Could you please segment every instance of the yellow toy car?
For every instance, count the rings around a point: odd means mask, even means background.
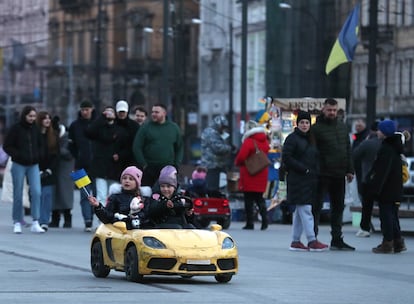
[[[95,277],[107,277],[112,269],[125,272],[127,281],[142,282],[144,275],[178,275],[184,278],[190,278],[194,276],[214,276],[218,283],[228,283],[238,271],[238,252],[235,242],[229,234],[221,231],[221,226],[216,224],[212,225],[210,230],[194,229],[141,229],[127,230],[124,222],[117,222],[113,224],[101,224],[97,229],[91,241],[91,255],[90,259],[91,269]]]

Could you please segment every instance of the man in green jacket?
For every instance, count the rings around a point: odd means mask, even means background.
[[[317,118],[316,122],[311,129],[311,135],[319,151],[320,161],[320,172],[318,184],[318,197],[313,210],[315,221],[315,233],[318,234],[318,228],[321,208],[326,193],[329,194],[330,206],[331,235],[332,237],[330,249],[336,250],[352,251],[356,249],[343,241],[342,226],[345,192],[345,177],[347,182],[351,182],[354,175],[354,171],[352,162],[350,141],[346,125],[342,121],[337,118],[338,103],[335,99],[329,98],[325,100],[321,115]]]
[[[134,155],[139,167],[143,169],[143,176],[141,186],[148,186],[152,187],[158,179],[161,169],[167,165],[172,165],[178,169],[183,159],[184,150],[181,132],[177,124],[167,119],[167,113],[166,106],[162,104],[157,104],[152,107],[151,116],[151,121],[144,123],[139,129],[134,139],[133,148]]]

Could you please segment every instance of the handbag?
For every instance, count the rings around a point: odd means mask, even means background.
[[[257,174],[264,169],[270,164],[270,161],[267,156],[263,151],[259,149],[255,141],[254,140],[255,151],[253,154],[248,157],[245,161],[245,165],[249,174],[251,175],[255,175]]]

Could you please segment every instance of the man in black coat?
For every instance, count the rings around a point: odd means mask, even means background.
[[[75,160],[75,170],[83,169],[87,172],[93,159],[92,142],[86,135],[86,131],[89,125],[93,121],[94,115],[93,104],[88,100],[81,101],[78,117],[74,122],[72,122],[69,128],[68,143],[68,147]],[[81,190],[81,199],[80,201],[82,213],[85,225],[85,232],[92,232],[93,211],[86,194]],[[93,184],[86,186],[89,193],[94,193]]]

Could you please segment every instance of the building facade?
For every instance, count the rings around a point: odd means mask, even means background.
[[[377,18],[378,24],[376,63],[376,119],[392,118],[397,120],[399,129],[413,132],[414,128],[414,64],[414,0],[378,0]],[[366,117],[367,98],[368,57],[368,48],[369,44],[368,37],[370,0],[363,0],[361,7],[361,42],[357,49],[352,66],[352,97],[349,111],[350,117]],[[412,139],[410,140],[406,153],[412,156],[414,149]]]

